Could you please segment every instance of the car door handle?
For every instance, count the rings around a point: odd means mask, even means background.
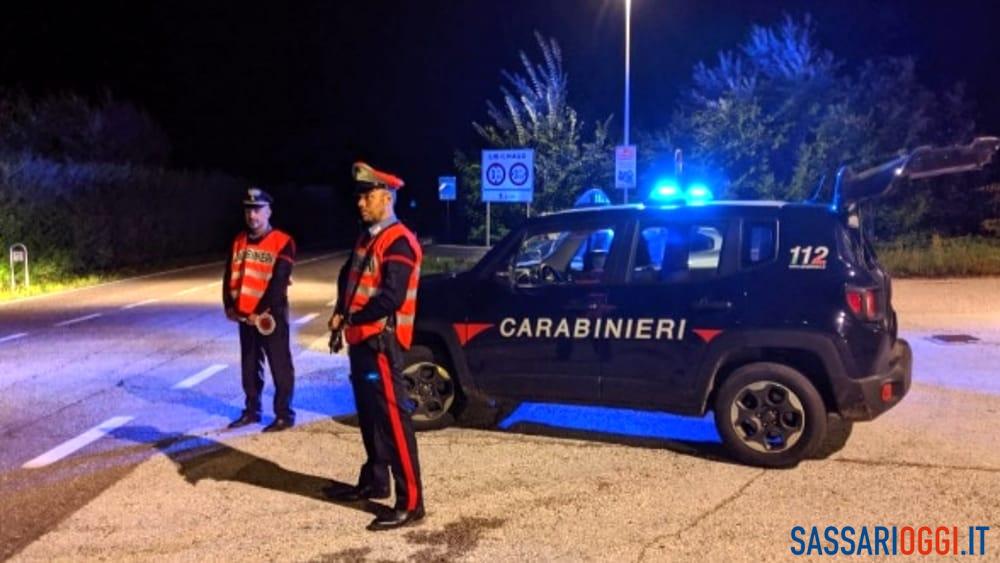
[[[733,308],[733,304],[731,301],[726,301],[722,300],[718,301],[705,299],[702,299],[691,303],[692,309],[696,311],[727,311]]]

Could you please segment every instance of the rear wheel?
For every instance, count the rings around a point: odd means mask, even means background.
[[[405,355],[402,374],[409,396],[417,406],[411,416],[415,430],[428,430],[444,428],[451,425],[455,422],[454,412],[459,394],[458,385],[444,358],[429,347],[415,344]]]
[[[727,450],[739,461],[752,465],[767,467],[782,467],[793,466],[809,455],[823,439],[826,433],[827,412],[819,393],[806,377],[791,367],[776,363],[760,362],[744,366],[734,371],[719,388],[714,405],[716,426]]]

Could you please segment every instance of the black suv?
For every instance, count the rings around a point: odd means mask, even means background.
[[[845,166],[838,172],[829,201],[800,203],[743,201],[656,205],[648,204],[570,210],[530,219],[488,252],[470,271],[455,275],[425,277],[420,286],[415,342],[403,370],[418,406],[413,418],[418,428],[439,428],[464,418],[482,421],[487,408],[523,400],[612,405],[701,416],[712,409],[722,442],[733,457],[745,463],[774,467],[791,465],[808,456],[844,445],[853,420],[871,420],[901,401],[911,384],[911,353],[907,342],[897,337],[896,315],[891,304],[891,282],[861,230],[859,202],[883,193],[905,180],[983,167],[1000,144],[990,137],[959,148],[917,150],[857,175]]]

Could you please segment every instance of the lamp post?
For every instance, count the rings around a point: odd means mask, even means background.
[[[631,0],[625,0],[625,73],[624,96],[624,146],[630,145],[630,26]],[[626,186],[624,190],[624,203],[628,204],[628,194],[629,190]]]
[[[625,75],[624,98],[624,144],[629,146],[630,120],[630,24],[631,0],[625,0]]]

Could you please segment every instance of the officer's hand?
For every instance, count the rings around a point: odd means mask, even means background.
[[[251,313],[246,319],[247,323],[248,324],[253,326],[256,325],[257,320],[260,316],[255,313]]]
[[[228,320],[238,322],[239,318],[234,309],[230,308],[225,308],[225,314]]]
[[[328,326],[331,331],[336,331],[340,330],[343,326],[343,322],[344,316],[338,313],[334,313],[330,318],[328,322]]]

